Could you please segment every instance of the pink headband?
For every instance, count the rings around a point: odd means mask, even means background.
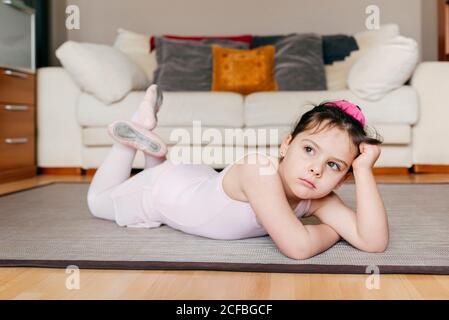
[[[345,100],[336,100],[338,101],[333,101],[326,104],[327,105],[329,105],[334,106],[339,108],[343,111],[348,114],[361,123],[362,127],[366,126],[365,125],[365,118],[362,112],[358,106],[352,103]]]

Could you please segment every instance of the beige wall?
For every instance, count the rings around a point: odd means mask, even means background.
[[[65,16],[66,0],[51,0],[50,11],[50,22],[49,20],[50,42],[51,46],[50,51],[51,52],[50,63],[52,65],[60,65],[59,61],[54,54],[54,50],[60,45],[66,41],[68,37],[67,35],[67,31],[65,27]]]
[[[436,0],[268,0],[229,0],[225,1],[211,0],[131,0],[127,1],[119,0],[51,0],[58,3],[59,16],[53,20],[57,29],[52,31],[55,38],[53,44],[55,48],[65,39],[79,41],[112,44],[116,34],[116,29],[120,27],[142,33],[151,34],[170,33],[192,35],[240,34],[247,33],[260,35],[297,32],[315,32],[321,34],[345,33],[351,34],[365,29],[365,7],[374,4],[379,6],[381,24],[396,23],[400,26],[401,34],[416,39],[422,47],[423,60],[437,60]],[[65,3],[79,6],[81,14],[81,30],[65,31],[64,22],[60,17],[65,15]]]
[[[422,42],[421,41],[422,54],[423,60],[428,61],[438,61],[438,19],[437,8],[438,0],[422,0],[421,22],[422,30],[421,36]]]

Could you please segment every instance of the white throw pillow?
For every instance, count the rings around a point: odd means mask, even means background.
[[[389,92],[402,86],[411,76],[415,68],[419,58],[419,53],[418,46],[415,40],[401,36],[397,36],[386,43],[372,48],[355,62],[350,71],[348,79],[348,86],[358,97],[372,101],[381,99]]]
[[[83,43],[72,41],[67,41],[58,48],[55,53],[62,65],[68,72],[83,91],[90,93],[103,102],[109,104],[120,100],[133,90],[143,90],[148,86],[149,82],[144,72],[132,61],[123,53],[119,50],[110,46],[98,44],[87,43]]]
[[[138,65],[142,68],[150,81],[152,81],[154,72],[157,68],[156,53],[155,49],[150,53],[150,36],[137,33],[133,32],[120,28],[117,31],[117,35],[113,46],[118,49],[124,53]]]
[[[325,65],[325,70],[328,90],[333,91],[347,89],[348,76],[353,64],[371,48],[381,44],[387,42],[397,36],[399,36],[399,28],[397,24],[388,24],[380,26],[380,29],[359,32],[353,35],[360,50],[354,51],[342,61],[337,61],[330,65]]]

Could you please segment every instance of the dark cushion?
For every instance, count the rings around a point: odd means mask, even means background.
[[[359,49],[356,41],[354,37],[347,35],[337,34],[335,35],[328,35],[322,36],[323,48],[323,59],[325,65],[329,65],[336,61],[341,61],[345,59],[351,52]],[[274,45],[278,41],[286,35],[269,35],[267,36],[254,36],[251,44],[251,48],[256,48],[261,46],[270,45]]]
[[[169,39],[161,37],[156,37],[156,57],[158,66],[154,73],[154,77],[153,83],[158,84],[161,89],[165,91],[210,91],[212,82],[212,44],[216,44],[225,47],[240,49],[248,49],[249,45],[246,43],[234,41],[215,39],[211,39],[198,41],[178,40]]]
[[[336,61],[341,61],[345,59],[351,52],[359,49],[356,41],[354,37],[340,34],[335,35],[323,36],[323,55],[324,63],[328,65]]]
[[[231,36],[233,35],[223,36],[191,36],[169,35],[162,35],[162,37],[171,39],[184,40],[193,40],[198,41],[208,39],[213,39],[228,40],[242,42],[246,43],[251,46],[252,40],[252,35],[247,34],[249,35],[239,35]],[[150,52],[154,50],[155,48],[155,36],[151,36],[150,41]]]
[[[273,45],[279,40],[280,40],[286,36],[287,35],[268,35],[266,36],[253,36],[251,44],[251,47],[252,49],[267,45]]]
[[[322,40],[321,36],[311,33],[305,33],[301,34],[291,34],[281,38],[274,43],[276,49],[275,62],[275,77],[279,91],[298,91],[323,90],[327,90],[324,65],[323,61]]]

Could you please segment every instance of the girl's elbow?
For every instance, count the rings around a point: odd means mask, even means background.
[[[303,260],[307,259],[311,257],[309,253],[306,251],[302,249],[299,250],[295,249],[297,250],[285,251],[281,252],[287,257],[291,259],[298,260]]]
[[[389,243],[389,235],[387,235],[387,236],[383,242],[381,243],[377,249],[378,249],[378,253],[382,253],[382,252],[386,251],[387,247],[388,249]]]
[[[287,256],[292,259],[297,260],[305,260],[310,258],[314,255],[311,255],[311,253],[305,250],[297,250],[294,254],[288,255]]]
[[[370,253],[383,253],[386,249],[386,247],[372,247],[374,248],[370,248],[366,250],[363,250]]]
[[[380,245],[377,249],[377,253],[381,253],[385,251],[386,251],[387,247],[388,249],[389,241],[386,241],[384,244]]]
[[[287,257],[296,260],[302,260],[310,258],[311,256],[307,240],[303,239],[300,239],[294,243],[292,242],[288,242],[288,245],[284,246],[278,246],[281,252]]]
[[[296,258],[296,260],[304,260],[309,259],[313,256],[307,253],[300,253]]]
[[[363,250],[364,251],[371,253],[383,253],[388,247],[389,241],[387,240],[388,241],[378,243],[376,244],[365,247]]]

